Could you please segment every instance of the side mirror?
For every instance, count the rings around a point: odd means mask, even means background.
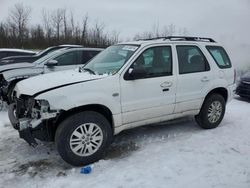
[[[46,63],[44,64],[49,67],[53,67],[57,65],[58,65],[58,61],[56,60],[50,60]]]
[[[133,68],[129,68],[129,69],[126,75],[125,74],[125,79],[128,80],[134,80],[139,79],[147,77],[145,76],[147,75],[145,70],[144,67],[140,66],[140,67]]]

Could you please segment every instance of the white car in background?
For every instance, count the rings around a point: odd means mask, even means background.
[[[227,103],[232,99],[235,88],[235,71],[225,50],[211,38],[186,37],[163,37],[161,38],[122,43],[109,47],[98,55],[86,65],[78,70],[65,71],[43,75],[27,79],[18,83],[14,91],[15,103],[9,107],[9,116],[12,122],[16,122],[13,126],[19,131],[20,136],[33,146],[37,145],[35,138],[47,141],[55,141],[59,153],[64,160],[70,164],[77,166],[89,164],[102,158],[114,136],[124,130],[145,125],[158,123],[186,116],[195,116],[197,122],[202,128],[209,129],[217,127],[223,119]]]
[[[15,86],[18,82],[24,79],[41,74],[46,74],[52,72],[60,71],[65,70],[74,69],[82,66],[103,50],[99,48],[78,48],[62,48],[54,51],[46,55],[32,63],[18,63],[8,64],[0,67],[0,108],[4,102],[8,103],[12,103],[12,93]]]

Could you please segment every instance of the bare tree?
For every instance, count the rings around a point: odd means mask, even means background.
[[[57,9],[52,11],[48,11],[45,9],[42,10],[41,15],[42,23],[40,24],[28,26],[29,17],[31,9],[27,7],[23,6],[23,4],[17,4],[10,12],[8,19],[4,22],[0,22],[0,47],[14,47],[37,48],[41,49],[46,47],[63,43],[81,44],[85,46],[96,47],[106,47],[119,41],[119,33],[115,31],[111,32],[107,32],[103,23],[96,21],[93,25],[89,24],[89,18],[87,13],[82,18],[81,22],[76,22],[72,10],[69,15],[67,9]]]
[[[186,29],[188,28],[183,27],[185,28],[180,28],[178,33],[180,34],[178,35],[188,36],[189,34],[188,30]]]
[[[42,19],[44,30],[45,35],[49,42],[51,40],[52,34],[52,29],[51,22],[50,13],[45,9],[43,9],[42,12]]]
[[[176,26],[173,24],[168,25],[164,26],[162,32],[162,36],[165,36],[163,37],[174,35],[176,32]]]
[[[56,34],[56,37],[59,42],[60,38],[60,34],[63,21],[63,17],[65,10],[66,9],[59,9],[61,8],[57,9],[53,12],[52,13],[51,15],[52,25]]]
[[[75,26],[74,15],[72,11],[70,13],[70,18],[71,32],[71,36],[73,37],[74,36]]]
[[[64,9],[62,10],[63,22],[64,36],[64,40],[68,40],[66,39],[70,36],[68,36],[69,30],[68,26],[67,11],[68,10]]]
[[[152,37],[160,37],[161,33],[160,35],[160,30],[159,26],[160,28],[159,23],[154,23],[156,24],[153,24],[152,31],[151,33],[153,34],[150,34],[154,36]]]
[[[22,3],[17,3],[19,4],[15,4],[13,9],[10,10],[8,19],[8,23],[12,29],[12,31],[16,30],[17,32],[18,37],[20,42],[21,47],[23,47],[24,40],[25,36],[25,34],[28,35],[27,31],[28,21],[30,16],[31,10],[31,8],[23,5]]]
[[[187,35],[188,33],[187,29],[185,28],[178,28],[178,34],[177,31],[176,26],[174,24],[166,25],[161,29],[160,30],[159,24],[154,24],[151,31],[144,31],[146,32],[136,34],[134,38],[136,40],[140,39],[153,38],[162,37],[171,36],[176,34],[183,35]]]
[[[86,45],[86,41],[88,40],[86,40],[88,33],[87,34],[88,30],[88,15],[86,14],[83,18],[82,24],[82,28],[81,43],[85,46]]]

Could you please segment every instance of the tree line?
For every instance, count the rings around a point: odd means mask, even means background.
[[[14,48],[37,49],[42,49],[51,46],[62,44],[77,44],[89,47],[106,47],[119,42],[119,31],[106,32],[104,24],[97,21],[93,24],[90,24],[88,15],[87,14],[82,17],[81,21],[75,19],[73,12],[60,8],[50,11],[43,9],[41,13],[41,20],[39,24],[33,25],[30,24],[31,14],[31,8],[20,3],[19,3],[9,10],[8,18],[4,21],[0,22],[0,48]],[[161,28],[160,28],[159,24],[154,24],[151,30],[136,34],[132,39],[134,40],[164,36],[175,35],[173,34],[186,35],[188,33],[186,28],[178,28],[173,24],[167,25]]]
[[[84,46],[93,47],[106,47],[110,45],[118,42],[119,38],[119,33],[115,31],[111,32],[105,32],[105,25],[97,21],[90,27],[88,15],[84,15],[81,22],[77,21],[76,20],[73,13],[65,9],[58,8],[58,9],[51,11],[44,9],[42,10],[41,15],[42,20],[41,24],[34,25],[30,26],[31,12],[31,8],[19,3],[20,4],[15,4],[13,8],[9,10],[9,15],[5,21],[0,22],[0,47],[35,49],[40,49],[55,45],[64,44],[79,44]]]

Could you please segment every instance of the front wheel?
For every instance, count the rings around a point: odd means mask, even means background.
[[[226,104],[224,97],[219,94],[212,94],[206,98],[203,104],[199,114],[196,116],[195,117],[196,121],[199,125],[200,126],[205,129],[210,129],[218,127],[218,126],[221,122],[223,118],[225,113]]]
[[[8,101],[7,102],[8,104],[12,104],[14,102],[13,99],[12,93],[13,93],[16,83],[14,83],[10,85],[8,89],[7,95]]]
[[[104,116],[99,113],[91,111],[87,111],[85,112],[81,112],[71,116],[62,122],[59,126],[56,132],[55,139],[57,149],[61,157],[68,163],[74,166],[81,166],[89,164],[97,161],[102,158],[107,148],[111,142],[112,138],[112,131],[111,126],[108,120]]]

